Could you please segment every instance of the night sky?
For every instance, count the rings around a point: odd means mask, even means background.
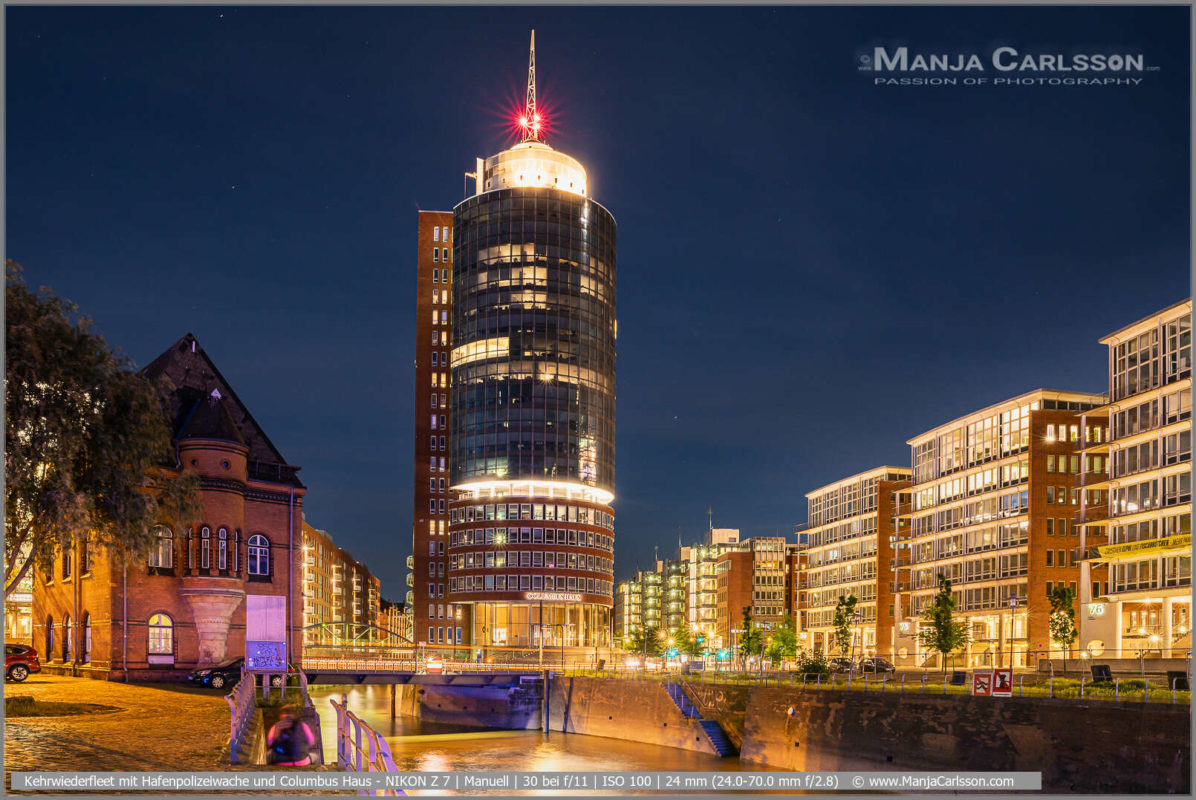
[[[1106,360],[1098,338],[1189,294],[1189,12],[1187,8],[959,9],[34,8],[8,7],[6,14],[7,256],[24,264],[27,280],[75,301],[139,367],[192,331],[308,487],[305,515],[382,577],[384,596],[400,601],[411,536],[416,210],[449,209],[463,198],[463,173],[509,143],[505,114],[523,94],[529,29],[536,29],[540,97],[555,110],[552,144],[587,165],[592,195],[618,219],[618,358],[616,580],[704,529],[712,505],[715,524],[753,535],[786,534],[806,518],[806,491],[883,463],[909,464],[908,438],[963,414],[1038,387],[1104,391]],[[1079,50],[1144,54],[1149,68],[1138,87],[883,87],[855,68],[861,54],[902,44],[923,52],[989,52],[997,43],[1045,53]]]

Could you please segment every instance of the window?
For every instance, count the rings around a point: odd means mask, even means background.
[[[64,619],[62,624],[63,630],[62,653],[62,661],[67,662],[72,659],[72,651],[73,641],[71,619],[68,614]]]
[[[52,659],[54,647],[54,628],[53,617],[49,615],[46,617],[45,630],[45,651],[47,660]]]
[[[91,659],[92,641],[92,634],[90,614],[85,611],[82,622],[82,633],[83,639],[80,659],[82,663],[90,663]]]
[[[201,569],[207,569],[210,567],[210,529],[206,526],[201,529]]]
[[[62,577],[64,580],[70,578],[72,574],[72,555],[70,547],[66,547],[63,551],[62,558]]]
[[[1046,470],[1049,474],[1055,472],[1055,455],[1047,455],[1046,466]]]
[[[228,533],[226,528],[220,528],[218,532],[219,541],[218,542],[218,556],[217,565],[219,570],[226,571],[228,567]]]
[[[449,232],[449,227],[445,226],[443,229],[443,241],[447,243],[450,239]]]
[[[149,664],[173,663],[173,620],[168,614],[158,613],[149,617],[148,624],[147,654]]]
[[[263,576],[269,574],[269,543],[265,536],[257,534],[250,537],[248,541],[248,574]]]
[[[173,535],[170,529],[165,527],[158,527],[157,532],[157,541],[149,552],[148,566],[168,569],[172,567]]]
[[[1046,560],[1045,564],[1047,567],[1051,567],[1055,564],[1053,564],[1054,551],[1049,549],[1045,551]],[[1048,584],[1048,592],[1049,590],[1049,582]]]
[[[433,241],[437,243],[440,239],[440,226],[433,226]]]
[[[434,262],[439,262],[439,256],[440,250],[437,246],[432,249],[433,259]]]
[[[80,570],[80,575],[88,575],[90,572],[90,567],[88,543],[88,539],[85,535],[78,538]]]

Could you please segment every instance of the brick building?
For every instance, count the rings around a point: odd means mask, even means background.
[[[450,355],[452,343],[452,247],[453,213],[421,210],[418,215],[416,271],[416,323],[413,520],[413,550],[410,562],[410,594],[415,643],[440,644],[455,640],[455,629],[469,630],[468,609],[456,608],[446,599],[448,526],[450,433],[449,429]]]
[[[168,468],[197,472],[201,483],[201,516],[181,531],[159,527],[157,545],[145,556],[123,568],[104,551],[89,552],[84,542],[56,555],[51,571],[35,574],[33,641],[50,671],[76,670],[95,677],[171,680],[197,667],[244,655],[246,596],[259,595],[288,596],[286,624],[291,661],[300,660],[301,616],[298,570],[304,487],[297,477],[298,467],[288,464],[193,336],[189,333],[145,368],[142,374],[165,383],[169,398],[168,416],[177,461]]]
[[[913,479],[909,526],[903,538],[901,555],[896,582],[906,589],[895,605],[897,664],[922,664],[934,655],[923,651],[916,638],[922,612],[932,602],[940,573],[951,580],[958,616],[967,622],[971,638],[963,658],[968,666],[1007,664],[1030,666],[1050,652],[1048,590],[1060,585],[1078,589],[1080,534],[1073,520],[1080,505],[1079,459],[1082,442],[1078,416],[1104,404],[1104,395],[1039,389],[972,413],[911,439]]]
[[[855,595],[858,620],[853,627],[857,654],[874,655],[881,646],[887,655],[893,621],[892,592],[894,551],[898,521],[893,511],[897,492],[908,492],[910,468],[882,466],[844,479],[806,494],[809,509],[806,536],[804,583],[805,601],[802,630],[807,632],[809,645],[813,650],[829,654],[835,651],[833,617],[840,598]]]
[[[304,520],[302,541],[303,559],[303,576],[302,580],[304,644],[308,646],[343,646],[347,641],[372,642],[378,637],[368,629],[381,627],[381,604],[380,581],[364,564],[354,559],[350,552],[334,544],[331,534],[313,527]]]

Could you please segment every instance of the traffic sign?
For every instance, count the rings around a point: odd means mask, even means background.
[[[991,691],[991,697],[1012,697],[1012,682],[1013,672],[1012,668],[999,668],[993,671],[993,681]]]
[[[988,697],[992,695],[993,679],[993,674],[992,670],[973,670],[972,696],[983,697]]]

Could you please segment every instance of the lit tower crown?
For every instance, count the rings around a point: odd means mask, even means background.
[[[533,29],[529,54],[528,79],[525,106],[512,121],[521,139],[514,146],[486,159],[477,159],[477,171],[465,174],[476,179],[476,194],[509,188],[530,187],[551,188],[587,197],[587,174],[585,168],[575,159],[550,147],[542,138],[551,130],[550,121],[538,103],[536,90],[535,41]]]

